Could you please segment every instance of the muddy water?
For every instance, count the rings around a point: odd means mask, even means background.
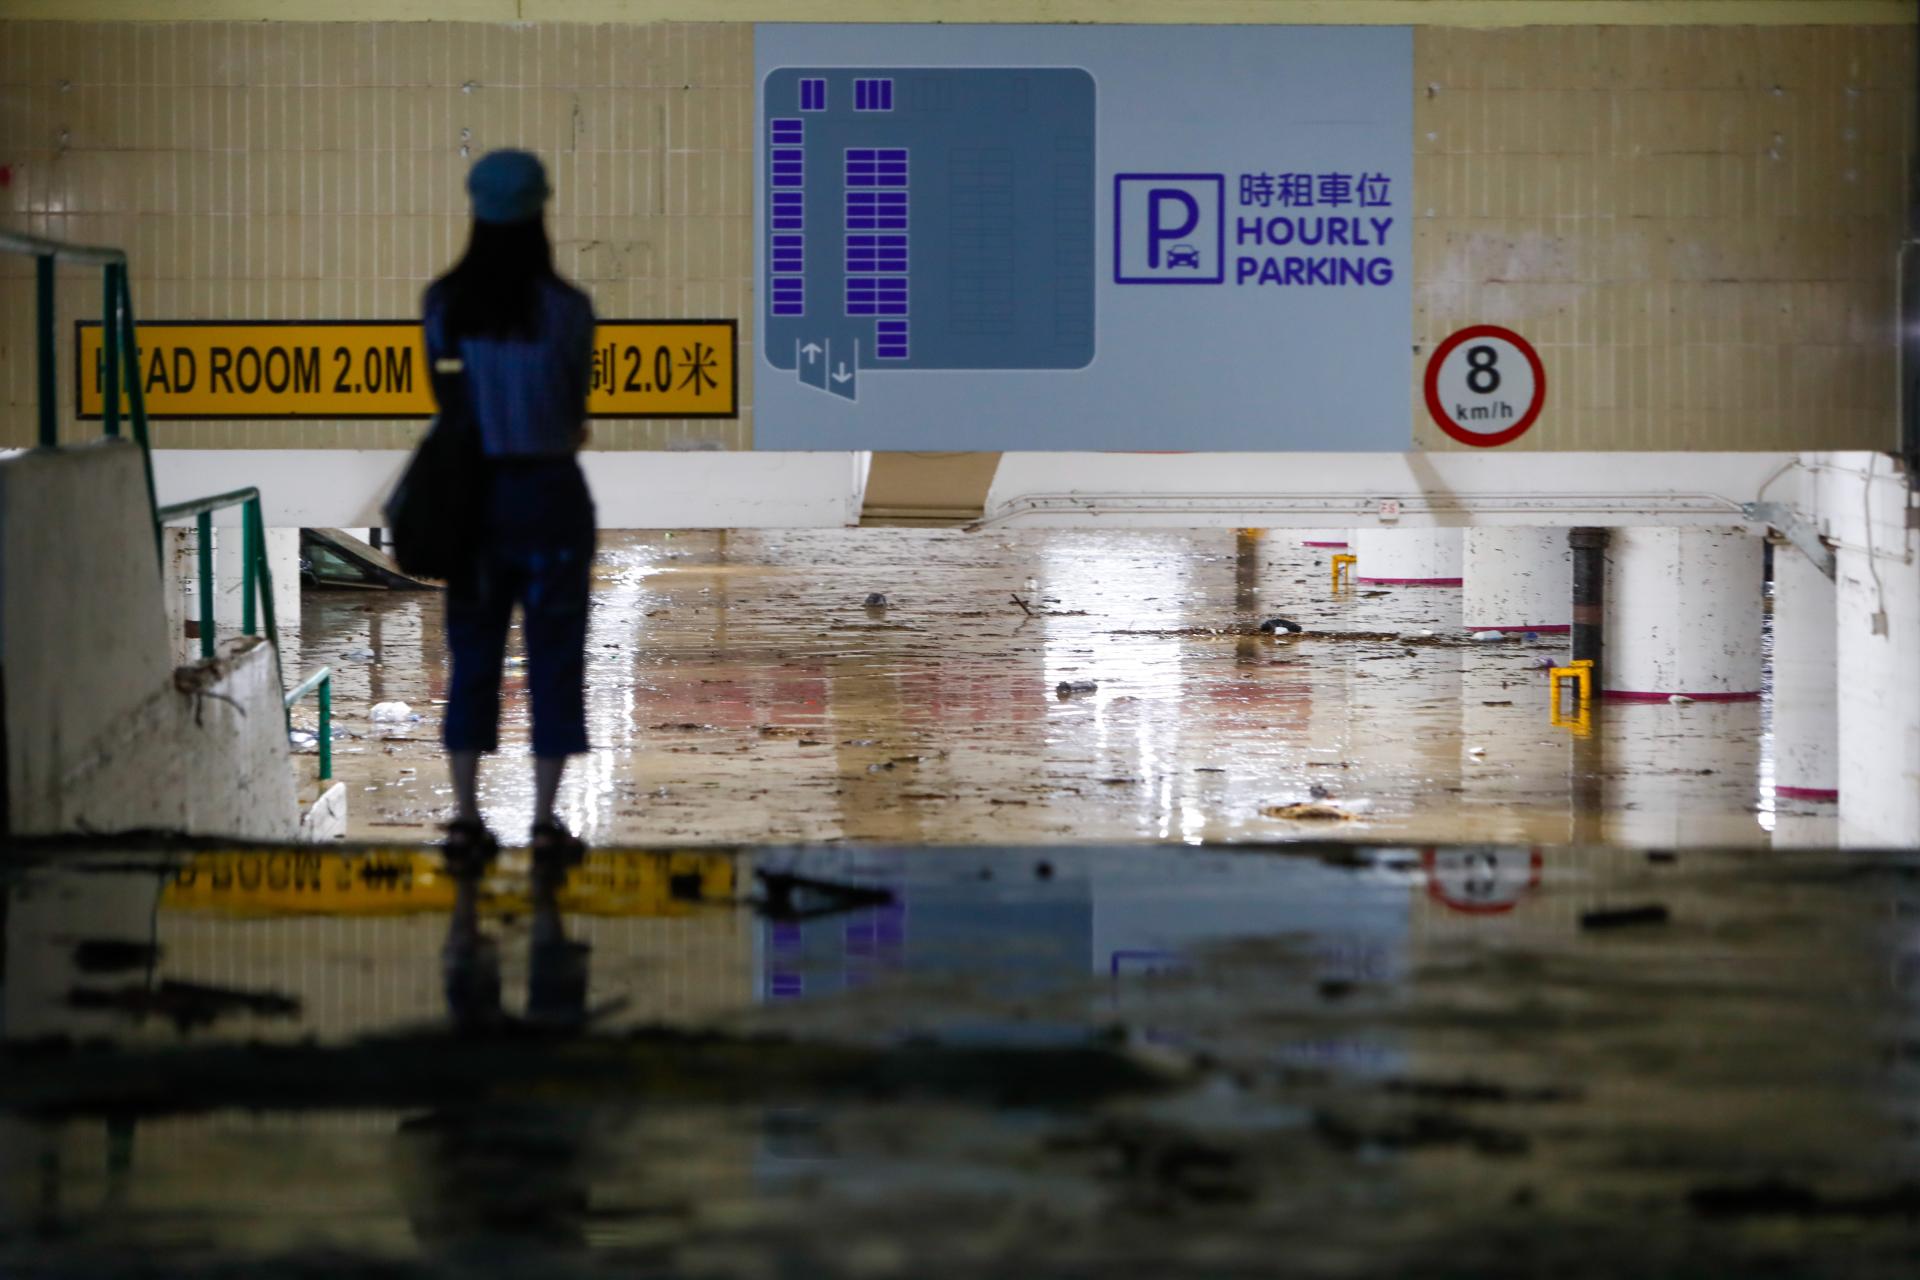
[[[1050,531],[1002,534],[907,530],[602,534],[588,662],[591,755],[573,766],[562,798],[566,818],[593,842],[847,840],[934,842],[1099,840],[1257,841],[1327,834],[1370,840],[1749,845],[1832,841],[1831,812],[1773,800],[1762,704],[1609,706],[1587,738],[1549,725],[1543,657],[1564,657],[1564,638],[1475,645],[1461,635],[1458,588],[1330,589],[1327,550],[1303,548],[1292,533]],[[294,667],[334,666],[338,776],[347,783],[353,835],[405,839],[430,832],[450,808],[436,737],[447,672],[437,596],[308,592]],[[524,669],[516,642],[506,684],[504,748],[485,773],[486,809],[505,839],[522,839],[531,806]],[[1285,820],[1267,810],[1322,797],[1347,819]],[[404,700],[421,719],[395,727],[370,723],[372,704]],[[1298,638],[1243,634],[1275,612],[1305,624]],[[1060,698],[1056,685],[1085,679],[1098,690]],[[864,608],[869,592],[885,593],[889,608]]]
[[[1273,850],[1053,845],[597,851],[554,899],[578,982],[566,986],[524,870],[502,865],[486,878],[473,937],[461,939],[432,856],[408,849],[24,850],[0,867],[0,1268],[11,1276],[1274,1277],[1909,1277],[1920,1237],[1918,862],[1911,855],[1293,845]],[[763,871],[886,893],[882,903],[779,914],[755,887]],[[499,957],[495,1007],[463,1022],[448,994],[483,938]]]

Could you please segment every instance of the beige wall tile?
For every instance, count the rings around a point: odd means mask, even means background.
[[[741,29],[716,34],[620,25],[512,27],[428,24],[12,24],[0,27],[0,139],[21,174],[0,200],[4,226],[124,245],[133,256],[136,309],[147,318],[388,318],[414,314],[424,285],[453,261],[466,242],[465,168],[490,146],[532,145],[549,159],[557,192],[553,224],[559,261],[591,285],[606,315],[734,314],[750,339],[751,44]],[[157,440],[203,447],[401,447],[417,437],[417,423],[156,423]],[[739,422],[600,424],[598,447],[656,448],[697,439],[747,446],[746,370]],[[9,258],[0,262],[0,345],[32,351],[31,265]],[[34,431],[32,360],[14,360],[0,370],[0,444],[26,443]],[[98,310],[97,277],[62,269],[62,325]]]
[[[1426,350],[1466,323],[1506,322],[1539,344],[1553,390],[1540,424],[1515,449],[1885,447],[1893,433],[1889,267],[1900,224],[1910,116],[1900,101],[1914,69],[1910,43],[1858,28],[1564,28],[1488,31],[1424,28],[1416,30],[1416,344]],[[1416,408],[1415,440],[1425,448],[1457,447]]]
[[[20,172],[0,201],[3,225],[126,245],[133,255],[137,307],[150,318],[385,318],[412,313],[423,287],[465,244],[464,170],[486,148],[529,144],[549,157],[557,191],[553,221],[558,262],[590,286],[603,316],[734,315],[741,321],[742,418],[736,423],[598,423],[596,448],[655,448],[713,440],[738,448],[750,442],[752,373],[752,44],[746,25],[206,24],[16,23],[0,26],[0,141]],[[1526,448],[1869,447],[1887,442],[1892,425],[1890,252],[1897,239],[1911,131],[1911,43],[1872,28],[1558,28],[1417,30],[1414,334],[1423,348],[1468,322],[1508,322],[1541,345],[1554,393]],[[159,439],[208,447],[401,446],[418,435],[416,423],[165,423]],[[32,350],[31,274],[23,262],[0,260],[0,343],[13,352]],[[0,444],[23,443],[33,432],[31,360],[11,359],[0,373]],[[97,308],[97,284],[79,274],[61,284],[65,320]],[[1417,411],[1414,438],[1426,448],[1456,448]]]

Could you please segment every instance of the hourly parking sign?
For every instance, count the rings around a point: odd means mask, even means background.
[[[862,25],[769,25],[757,27],[755,259],[760,331],[755,442],[760,448],[1398,450],[1410,447],[1412,39],[1407,28]]]

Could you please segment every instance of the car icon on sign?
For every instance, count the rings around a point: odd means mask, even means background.
[[[1192,244],[1180,243],[1170,247],[1168,251],[1167,264],[1169,268],[1181,267],[1199,269],[1201,265],[1199,249]]]

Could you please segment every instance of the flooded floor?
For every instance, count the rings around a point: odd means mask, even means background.
[[[1564,636],[1476,645],[1460,630],[1459,588],[1330,588],[1328,550],[1303,547],[1295,532],[1051,531],[865,530],[602,535],[589,649],[589,730],[596,752],[573,765],[562,800],[566,818],[595,843],[867,840],[948,843],[1105,840],[1262,841],[1325,835],[1387,841],[1763,845],[1833,843],[1833,808],[1773,797],[1764,704],[1606,705],[1588,737],[1549,724],[1545,660],[1565,657]],[[289,669],[335,668],[336,774],[348,784],[350,833],[373,840],[424,837],[451,812],[437,736],[447,674],[438,595],[309,591]],[[502,752],[484,775],[488,815],[506,840],[523,840],[531,806],[523,670],[509,671]],[[1275,815],[1288,804],[1320,801],[1344,816],[1305,821]],[[1257,634],[1258,623],[1278,613],[1306,627],[1300,636]],[[400,700],[418,720],[373,724],[373,705]],[[1056,687],[1081,680],[1098,688],[1061,696]]]
[[[1920,1234],[1920,861],[1911,855],[1494,846],[1438,848],[1302,842],[1281,846],[865,847],[598,851],[566,878],[532,878],[519,857],[460,882],[418,848],[17,850],[0,874],[0,1275],[1108,1277],[1910,1276]]]
[[[1565,636],[1473,644],[1459,628],[1458,587],[1330,587],[1328,556],[1289,533],[1091,532],[966,533],[943,530],[830,530],[826,532],[602,533],[588,652],[588,726],[595,750],[568,774],[562,810],[588,841],[1267,841],[1319,835],[1335,820],[1343,837],[1389,841],[1621,842],[1625,844],[1829,844],[1837,838],[1832,808],[1772,795],[1764,704],[1608,704],[1587,738],[1549,724],[1546,661],[1565,657]],[[449,793],[437,739],[448,668],[437,593],[308,591],[289,670],[333,666],[337,775],[348,784],[349,832],[365,839],[416,839],[448,817]],[[502,750],[484,774],[488,814],[507,842],[523,839],[532,804],[524,668],[509,655]],[[1272,810],[1321,797],[1346,819],[1281,819]],[[372,723],[372,705],[403,701],[416,721]],[[1258,625],[1275,613],[1303,624],[1303,635],[1260,635]],[[1093,693],[1057,693],[1072,681],[1093,681]]]

